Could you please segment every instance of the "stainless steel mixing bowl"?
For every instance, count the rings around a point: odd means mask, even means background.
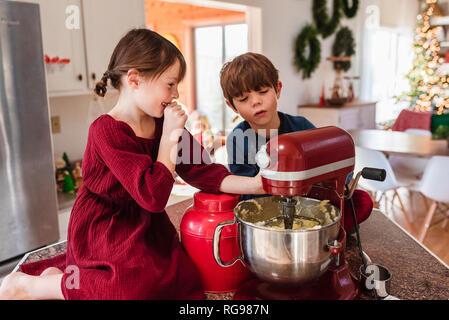
[[[272,196],[240,202],[234,210],[235,219],[221,223],[215,228],[213,248],[215,261],[221,266],[225,267],[233,265],[237,260],[243,261],[261,280],[282,285],[300,285],[316,279],[325,273],[332,260],[328,245],[338,239],[341,215],[339,209],[334,207],[336,213],[334,221],[318,229],[293,230],[277,229],[265,227],[258,222],[268,220],[282,215],[282,197]],[[242,255],[229,262],[222,262],[220,255],[220,238],[222,228],[235,223],[238,225],[238,234],[240,249]],[[302,197],[294,197],[298,202],[298,210],[300,215],[318,218],[322,218],[323,213],[319,210],[315,210],[321,201]]]

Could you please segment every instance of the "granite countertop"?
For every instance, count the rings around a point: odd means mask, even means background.
[[[389,219],[378,210],[374,210],[370,218],[360,226],[360,231],[363,249],[369,256],[373,262],[387,267],[392,275],[390,294],[401,299],[412,300],[449,300],[449,268],[432,254],[400,227]],[[67,242],[62,242],[31,253],[24,257],[21,263],[30,262],[52,257],[65,251]],[[352,236],[348,238],[345,256],[349,264],[352,273],[356,275],[361,264],[356,241]],[[194,201],[190,199],[167,207],[166,211],[179,233],[179,229],[183,213]],[[233,292],[221,294],[206,294],[206,298],[210,300],[232,300]],[[370,299],[362,294],[359,299]]]

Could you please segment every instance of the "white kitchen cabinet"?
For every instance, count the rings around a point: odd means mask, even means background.
[[[306,118],[317,127],[336,126],[346,130],[369,129],[375,129],[376,125],[375,121],[376,115],[376,102],[370,102],[354,101],[354,102],[338,107],[320,107],[317,105],[303,105],[298,107],[298,115],[302,116]]]
[[[64,64],[47,64],[47,85],[50,97],[92,93],[94,86],[106,70],[113,50],[121,37],[130,29],[136,27],[145,27],[145,0],[19,0],[23,2],[39,3],[40,7],[44,54],[51,58],[70,59],[70,63]],[[79,27],[72,28],[79,23]]]
[[[87,56],[88,84],[90,89],[94,88],[96,82],[100,80],[107,68],[112,54],[115,47],[121,38],[132,28],[145,28],[145,0],[83,0],[83,13],[86,33],[85,34],[85,41]]]
[[[20,0],[24,2],[36,3],[40,5],[41,24],[44,54],[51,58],[70,59],[70,63],[62,64],[46,64],[47,74],[47,86],[50,95],[60,95],[82,91],[86,91],[87,87],[86,74],[86,61],[84,45],[82,19],[80,19],[81,24],[79,29],[67,29],[66,22],[67,17],[66,10],[69,6],[75,6],[81,9],[81,0]]]

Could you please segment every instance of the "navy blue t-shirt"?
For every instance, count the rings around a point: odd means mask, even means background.
[[[255,156],[260,147],[268,142],[270,139],[259,135],[252,129],[247,121],[244,121],[235,127],[227,139],[226,145],[227,149],[229,170],[235,175],[253,177],[259,173],[259,168],[256,163]],[[280,124],[277,135],[300,131],[316,128],[315,126],[305,118],[301,116],[293,116],[277,111],[280,119]],[[242,195],[242,200],[246,200],[258,197],[257,195]]]

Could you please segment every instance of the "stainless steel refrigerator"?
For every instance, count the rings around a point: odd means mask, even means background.
[[[4,1],[0,0],[0,262],[19,256],[26,252],[59,240],[56,187],[55,182],[52,145],[41,30],[39,8],[37,4]]]

